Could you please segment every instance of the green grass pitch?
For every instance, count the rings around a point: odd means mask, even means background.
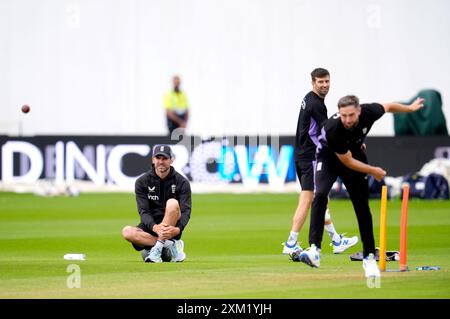
[[[293,299],[316,298],[450,298],[450,201],[429,201],[411,200],[409,204],[408,235],[408,265],[411,271],[406,273],[387,272],[382,274],[379,288],[368,288],[361,262],[351,262],[348,255],[361,250],[361,243],[340,255],[332,254],[329,237],[325,232],[320,268],[314,269],[300,263],[294,263],[281,254],[281,243],[287,238],[293,212],[297,204],[297,194],[254,194],[248,195],[216,194],[194,195],[192,218],[183,236],[187,258],[184,263],[145,264],[139,255],[121,236],[121,228],[126,225],[136,225],[139,221],[133,194],[82,194],[78,197],[63,197],[45,198],[27,194],[0,193],[0,298],[239,298],[284,298]],[[330,205],[336,229],[349,235],[359,234],[352,206],[348,200],[333,200]],[[387,241],[389,250],[399,250],[400,200],[393,200],[388,203]],[[69,264],[77,264],[81,271],[81,288],[67,288],[68,268]],[[371,200],[376,244],[379,236],[379,200]],[[87,254],[87,261],[68,261],[63,259],[63,255],[71,252]],[[442,267],[440,271],[415,271],[416,266],[435,265]],[[308,219],[300,236],[303,247],[307,244]],[[388,269],[398,269],[398,262],[388,262]]]

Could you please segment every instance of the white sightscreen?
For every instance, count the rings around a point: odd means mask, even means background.
[[[173,74],[180,74],[191,105],[190,133],[202,135],[243,134],[295,134],[299,102],[310,89],[309,71],[318,66],[330,69],[332,77],[332,88],[326,100],[330,115],[335,112],[337,99],[348,92],[358,95],[363,102],[407,101],[422,88],[434,88],[442,93],[446,117],[450,121],[450,0],[415,1],[407,0],[341,0],[308,1],[294,0],[175,0],[0,0],[0,134],[166,134],[166,127],[162,99]],[[372,135],[393,135],[393,117],[386,114],[372,129]],[[26,116],[20,113],[20,106],[27,102],[33,110]]]

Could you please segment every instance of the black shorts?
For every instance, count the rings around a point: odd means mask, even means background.
[[[314,171],[315,161],[312,161],[302,160],[300,161],[295,161],[295,165],[297,174],[301,187],[302,190],[310,191],[314,191]]]
[[[170,134],[176,129],[180,127],[180,125],[176,122],[172,121],[171,119],[167,117],[167,124],[169,131]],[[185,113],[183,114],[178,114],[177,116],[183,120],[186,120],[187,114]]]
[[[341,179],[350,195],[349,189],[353,189],[356,194],[362,194],[361,197],[368,197],[368,185],[367,174],[353,170],[345,166],[338,158],[335,154],[331,154],[328,152],[322,152],[318,154],[317,161],[315,165],[315,193],[324,193],[328,194],[338,177]],[[352,157],[366,164],[368,163],[367,156],[363,153],[358,153],[356,151],[354,156],[352,152]]]
[[[140,224],[135,227],[137,227],[150,234],[154,237],[157,238],[158,236],[155,232],[142,223],[140,223]],[[137,245],[133,243],[131,243],[135,250],[140,251],[144,249],[152,249],[150,248],[154,246],[149,246],[145,247]],[[181,238],[182,232],[175,237],[171,239],[178,240]]]

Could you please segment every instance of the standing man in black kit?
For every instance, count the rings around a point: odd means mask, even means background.
[[[138,178],[135,184],[136,201],[141,222],[137,227],[131,226],[125,226],[122,231],[122,236],[131,243],[136,250],[140,251],[145,262],[160,262],[164,261],[181,262],[186,258],[184,251],[184,243],[181,239],[182,233],[189,221],[191,212],[191,191],[189,181],[177,172],[171,165],[173,161],[173,155],[171,149],[168,145],[156,145],[153,149],[152,168]]]
[[[385,112],[398,113],[414,112],[422,108],[424,100],[420,98],[416,99],[410,106],[397,103],[386,103],[382,104],[376,103],[360,105],[359,100],[356,96],[349,95],[340,99],[338,103],[339,111],[324,124],[319,138],[320,144],[318,150],[315,180],[317,185],[312,206],[309,235],[310,247],[294,257],[312,267],[320,267],[320,253],[324,221],[324,214],[327,204],[327,195],[336,179],[340,177],[346,187],[355,210],[363,246],[363,266],[366,277],[380,277],[380,272],[374,257],[375,251],[372,217],[369,205],[369,192],[367,174],[373,175],[376,180],[380,180],[387,174],[382,168],[369,165],[365,151],[366,147],[364,141],[372,126]]]
[[[298,119],[295,144],[295,164],[296,170],[301,187],[298,204],[292,220],[291,231],[287,240],[283,245],[282,254],[291,254],[295,252],[299,253],[302,249],[298,243],[298,235],[303,226],[309,212],[313,198],[315,186],[314,183],[314,168],[316,161],[316,148],[319,144],[318,139],[322,125],[327,119],[327,109],[324,100],[330,88],[330,75],[327,69],[317,68],[311,72],[312,90],[303,99],[301,105]],[[325,213],[325,228],[331,239],[333,248],[333,253],[338,254],[355,245],[359,241],[357,236],[349,237],[345,237],[336,231],[332,222],[328,209]]]

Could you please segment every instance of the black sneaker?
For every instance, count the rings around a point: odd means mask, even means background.
[[[147,262],[146,259],[150,253],[150,249],[143,249],[142,251],[141,249],[141,253],[140,251],[143,260],[145,261],[143,262]]]

